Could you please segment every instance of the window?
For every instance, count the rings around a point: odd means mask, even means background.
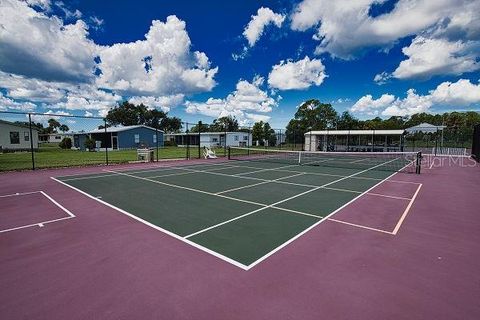
[[[157,138],[156,134],[153,134],[153,143],[156,143],[157,142]]]
[[[218,138],[212,138],[212,142],[218,142]]]
[[[140,139],[139,134],[135,134],[134,137],[134,139],[135,143],[139,143],[140,141]]]
[[[243,139],[244,141],[248,141],[248,136],[244,136]]]
[[[61,140],[61,136],[58,136],[58,135],[53,138],[56,140]]]
[[[24,141],[27,141],[27,143],[30,139],[29,133],[28,132],[24,132]]]
[[[234,135],[234,140],[237,141],[239,140],[239,136],[237,134],[235,137]]]
[[[10,143],[13,144],[20,144],[19,132],[10,132]]]

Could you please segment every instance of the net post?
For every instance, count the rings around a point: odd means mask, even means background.
[[[35,170],[35,163],[34,154],[33,137],[33,133],[32,126],[31,115],[29,112],[28,116],[29,120],[29,124],[30,142],[31,155],[32,163],[32,170]],[[39,143],[37,140],[37,144]]]
[[[104,132],[105,138],[104,136],[105,148],[105,154],[106,164],[108,167],[109,163],[108,155],[107,138],[107,125],[106,118],[104,118]]]
[[[418,152],[417,154],[416,161],[416,174],[420,174],[421,170],[421,164],[422,156],[422,152]]]
[[[298,152],[298,165],[301,165],[301,156],[302,152]]]

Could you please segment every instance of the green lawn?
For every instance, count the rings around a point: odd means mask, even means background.
[[[62,150],[55,144],[41,144],[39,150],[34,153],[36,168],[49,168],[56,167],[79,166],[101,164],[105,164],[105,151],[95,152],[68,150]],[[0,171],[32,169],[31,152],[16,152],[14,153],[0,153]],[[120,151],[108,151],[109,163],[124,163],[137,160],[137,150],[122,150]],[[165,159],[186,158],[186,148],[176,147],[165,147],[158,150],[158,159]],[[190,147],[190,158],[197,158],[198,154],[197,147]],[[223,156],[223,149],[217,151],[218,156]]]

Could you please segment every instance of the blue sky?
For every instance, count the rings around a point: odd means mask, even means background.
[[[330,1],[326,0],[283,1],[96,1],[4,0],[0,16],[0,110],[15,111],[31,111],[78,115],[102,115],[119,101],[128,100],[164,110],[187,121],[211,122],[216,116],[235,115],[243,125],[260,120],[269,121],[273,127],[281,128],[286,125],[302,102],[314,98],[331,104],[340,112],[347,110],[359,118],[407,116],[417,112],[480,110],[480,0],[397,0]]]

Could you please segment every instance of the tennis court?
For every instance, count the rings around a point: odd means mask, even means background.
[[[229,151],[229,161],[223,160],[194,165],[177,165],[139,170],[124,170],[104,169],[101,173],[51,177],[55,180],[130,217],[243,269],[248,270],[325,220],[329,220],[347,225],[395,235],[422,185],[410,184],[393,179],[396,174],[418,173],[420,162],[419,154],[413,153],[345,153],[325,154],[302,152],[287,152],[234,148]],[[390,214],[377,224],[374,217],[371,221],[358,221],[345,210],[345,218],[331,217],[341,209],[360,199],[366,203],[373,202],[377,203],[388,202]],[[369,219],[369,214],[363,214],[361,219]]]

